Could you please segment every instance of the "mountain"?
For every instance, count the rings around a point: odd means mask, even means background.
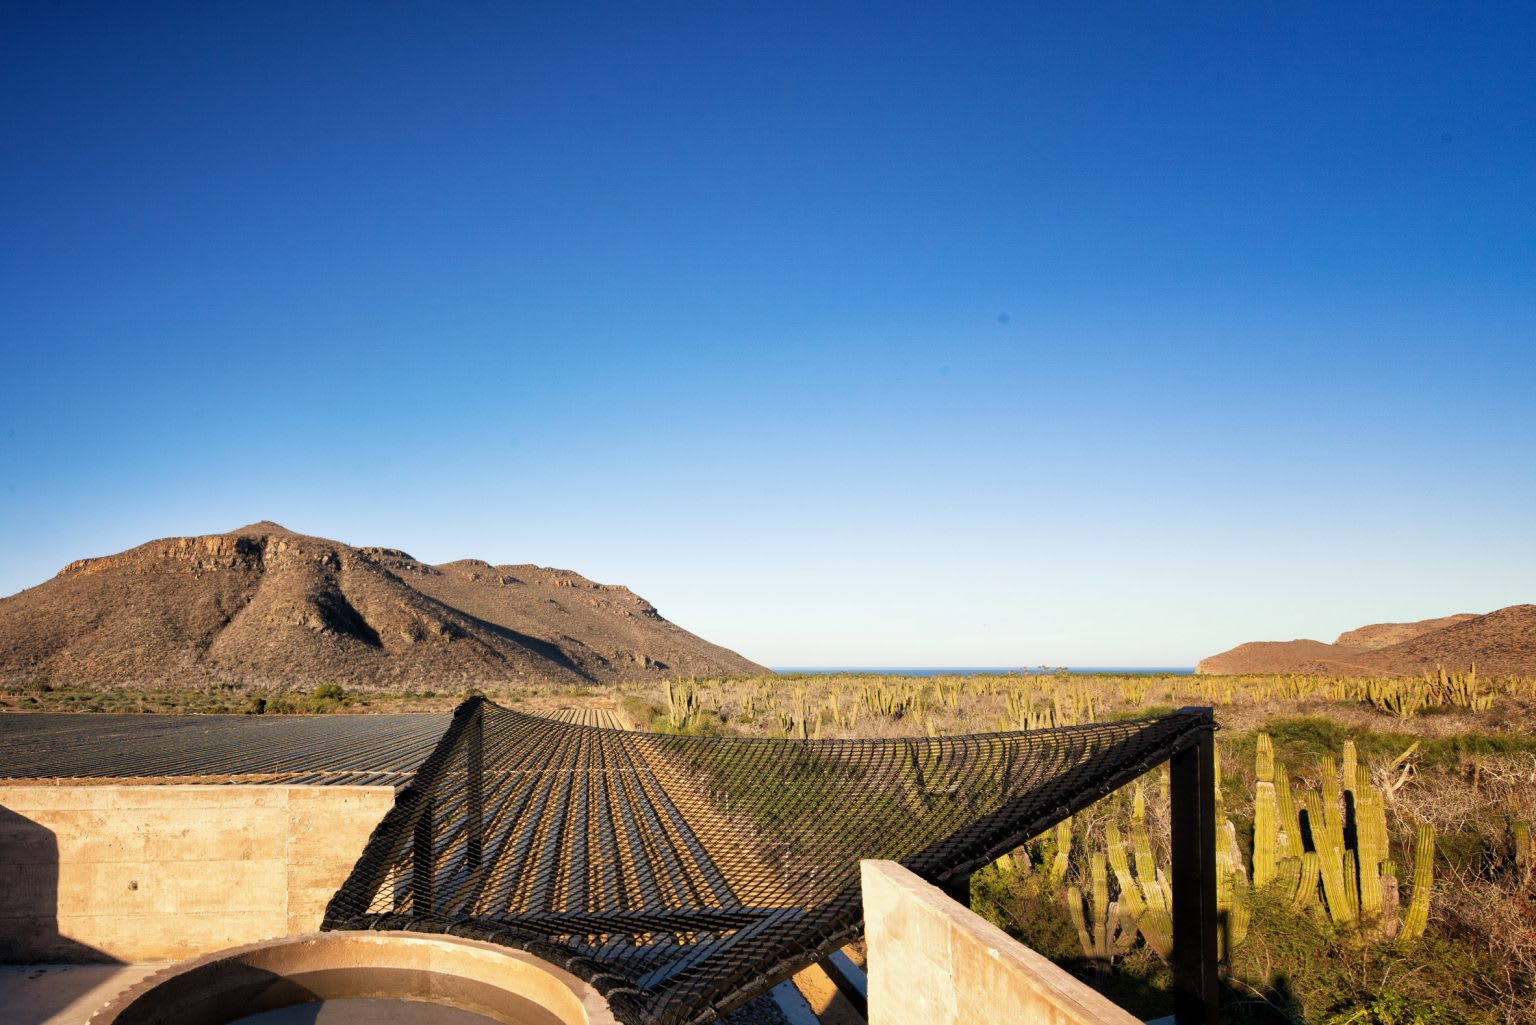
[[[1213,674],[1272,673],[1309,673],[1347,675],[1418,675],[1440,667],[1460,673],[1475,664],[1481,674],[1493,675],[1536,675],[1536,605],[1514,605],[1485,615],[1461,614],[1412,623],[1375,624],[1342,633],[1333,644],[1310,640],[1282,642],[1250,642],[1200,661],[1196,672]]]
[[[202,685],[224,683],[281,688],[332,682],[362,689],[452,689],[537,683],[602,684],[684,675],[755,675],[769,670],[672,624],[626,587],[595,583],[567,570],[466,560],[433,566],[396,549],[354,546],[293,532],[266,520],[226,534],[161,539],[109,557],[77,560],[43,584],[0,600],[0,681],[99,685]]]

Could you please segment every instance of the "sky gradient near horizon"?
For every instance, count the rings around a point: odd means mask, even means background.
[[[71,559],[265,519],[350,543],[398,546],[427,561],[536,562],[631,586],[679,624],[767,665],[1183,665],[1247,639],[1331,638],[1348,627],[1536,602],[1536,9],[1528,5],[883,5],[831,14],[819,5],[101,4],[67,1],[0,8],[0,596],[42,582]]]

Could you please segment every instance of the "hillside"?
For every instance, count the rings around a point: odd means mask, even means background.
[[[1480,672],[1491,675],[1536,675],[1536,605],[1516,605],[1484,615],[1461,614],[1413,623],[1374,624],[1345,632],[1332,644],[1311,640],[1280,642],[1250,642],[1200,661],[1196,672],[1210,674],[1276,673],[1312,673],[1350,675],[1418,675],[1440,667],[1460,673],[1475,664]]]
[[[766,669],[678,627],[625,587],[595,583],[571,571],[526,565],[492,566],[474,559],[429,566],[396,549],[352,546],[262,522],[225,534],[157,540],[115,555],[72,562],[50,581],[0,600],[0,681],[98,685],[227,683],[284,688],[334,682],[357,688],[457,688],[531,683],[602,684],[678,675],[749,675]]]
[[[1434,619],[1408,623],[1387,623],[1367,625],[1341,634],[1334,642],[1335,646],[1371,650],[1377,650],[1401,643],[1455,624],[1478,618],[1475,614],[1463,613]]]

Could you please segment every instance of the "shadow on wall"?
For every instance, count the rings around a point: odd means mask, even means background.
[[[59,846],[55,834],[47,828],[0,805],[0,964],[24,965],[101,963],[120,964],[119,960],[94,947],[73,940],[59,932]],[[44,1020],[82,994],[73,991],[79,986],[60,985],[50,984],[29,987],[29,997],[57,1006],[28,1008]],[[80,973],[79,985],[88,988],[93,976]]]
[[[7,808],[0,807],[0,891],[0,963],[17,964],[61,963],[122,963],[117,959],[94,947],[73,940],[59,933],[59,845],[53,831]]]

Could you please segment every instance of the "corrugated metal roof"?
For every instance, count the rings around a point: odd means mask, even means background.
[[[0,713],[0,781],[141,782],[404,785],[443,734],[451,717],[445,714],[277,716],[216,715]]]

